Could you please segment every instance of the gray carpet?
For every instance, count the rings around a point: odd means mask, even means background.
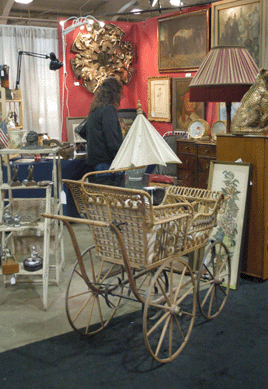
[[[231,291],[225,307],[221,314],[212,321],[207,321],[198,313],[190,339],[181,354],[171,363],[162,365],[153,360],[145,348],[142,332],[142,314],[138,312],[114,319],[108,328],[90,339],[84,339],[74,332],[69,333],[5,352],[0,354],[0,389],[86,389],[122,389],[178,389],[268,389],[268,282],[259,282],[241,278],[240,286],[237,291]]]

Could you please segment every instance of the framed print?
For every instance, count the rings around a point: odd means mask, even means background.
[[[154,121],[171,122],[171,103],[170,78],[169,76],[165,77],[147,77],[148,89],[148,121]]]
[[[135,108],[129,108],[127,109],[118,109],[117,112],[118,116],[122,131],[123,137],[124,138],[127,134],[137,115],[137,109]],[[143,111],[143,115],[146,116],[144,112]]]
[[[267,0],[226,0],[216,2],[211,4],[212,10],[212,47],[217,46],[230,46],[234,45],[245,46],[252,56],[259,68],[264,67],[266,58],[267,20]]]
[[[189,85],[193,77],[182,77],[178,78],[172,78],[172,117],[173,131],[178,131],[182,130],[187,131],[190,124],[194,121],[200,119],[205,119],[204,115],[205,115],[204,103],[200,102],[190,102]]]
[[[249,186],[250,182],[252,166],[250,163],[241,163],[210,161],[210,167],[208,189],[222,191],[225,196],[225,200],[218,214],[217,223],[209,237],[214,240],[223,242],[227,247],[230,253],[231,269],[231,277],[230,288],[237,289],[240,271],[245,232],[246,223],[245,223],[247,212]]]
[[[67,136],[67,141],[72,144],[79,143],[86,143],[86,140],[81,137],[77,134],[75,133],[75,129],[83,120],[87,118],[87,116],[82,116],[78,117],[68,117],[66,118]]]
[[[226,103],[222,102],[218,103],[217,104],[217,116],[218,120],[225,121],[227,120],[226,105]],[[232,102],[231,107],[231,122],[238,108],[240,107],[241,103],[242,102]]]
[[[209,9],[183,13],[174,16],[158,19],[157,24],[158,48],[158,64],[159,72],[184,71],[193,71],[197,70],[208,53],[209,47]]]

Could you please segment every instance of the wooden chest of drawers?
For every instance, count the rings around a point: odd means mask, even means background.
[[[177,154],[183,164],[178,164],[177,175],[178,181],[180,186],[195,187],[205,189],[207,188],[209,171],[210,161],[216,159],[216,144],[209,142],[203,142],[191,140],[187,140],[179,139],[177,142]]]

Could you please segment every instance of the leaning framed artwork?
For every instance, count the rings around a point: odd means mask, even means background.
[[[227,0],[215,2],[211,4],[212,12],[212,21],[211,46],[230,46],[237,45],[246,47],[252,56],[259,68],[267,65],[266,55],[267,35],[267,0]]]
[[[247,210],[252,166],[250,163],[210,161],[210,167],[208,189],[222,191],[225,196],[223,205],[218,214],[217,223],[212,232],[210,238],[217,241],[223,242],[229,250],[231,263],[231,277],[230,288],[237,289],[238,285],[245,234]]]
[[[148,120],[152,121],[171,122],[171,94],[170,87],[171,89],[170,76],[163,77],[147,77],[148,89]]]
[[[182,130],[184,131],[188,131],[188,128],[192,121],[200,119],[204,119],[205,114],[204,103],[200,102],[190,102],[189,85],[193,77],[182,77],[178,78],[172,78],[172,117],[173,131],[178,131]]]
[[[83,120],[87,118],[86,116],[80,116],[78,117],[67,117],[66,120],[67,134],[67,138],[68,142],[72,144],[79,143],[86,143],[86,140],[81,137],[77,134],[75,133],[75,129]]]
[[[182,71],[196,71],[199,67],[209,51],[209,9],[190,12],[185,12],[169,17],[158,19],[157,23],[158,45],[158,64],[159,72]]]

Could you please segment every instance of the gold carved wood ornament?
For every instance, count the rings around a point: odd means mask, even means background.
[[[108,24],[102,27],[96,22],[91,26],[87,26],[87,33],[83,33],[79,32],[72,45],[71,51],[76,53],[75,58],[71,60],[72,69],[77,79],[83,79],[83,86],[90,92],[95,93],[98,88],[102,83],[104,79],[110,76],[116,76],[123,84],[127,84],[130,80],[134,70],[131,66],[134,59],[134,52],[130,42],[122,40],[124,33],[119,27],[112,24]]]

